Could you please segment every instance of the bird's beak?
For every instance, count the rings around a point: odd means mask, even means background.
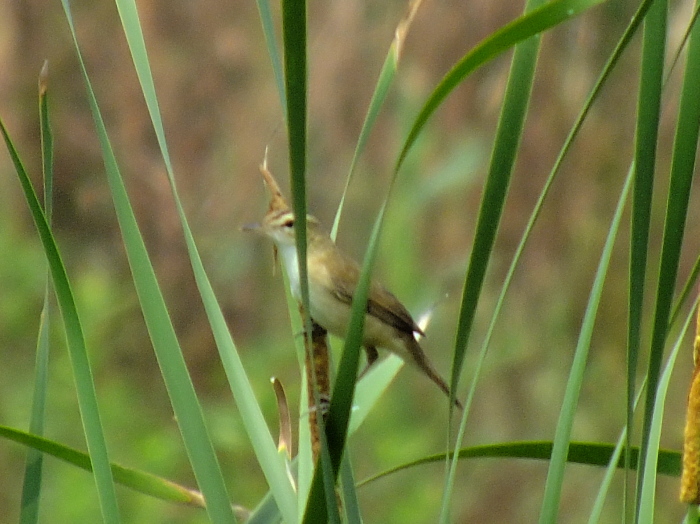
[[[246,224],[240,227],[241,231],[246,231],[261,232],[263,226],[259,223],[253,223],[249,224]]]

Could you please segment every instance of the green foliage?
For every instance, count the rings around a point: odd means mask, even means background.
[[[32,389],[18,382],[16,393],[33,397],[28,432],[12,425],[0,426],[0,438],[28,449],[19,519],[26,524],[38,522],[45,499],[76,519],[96,518],[97,507],[105,522],[120,522],[123,515],[143,521],[358,522],[372,519],[461,521],[476,502],[459,496],[497,470],[508,476],[514,458],[547,461],[547,475],[527,480],[541,494],[540,523],[561,522],[568,473],[573,463],[606,468],[590,512],[583,500],[575,515],[588,515],[591,523],[602,519],[605,499],[616,498],[616,513],[623,522],[652,522],[658,509],[657,475],[679,476],[680,452],[660,449],[666,399],[673,387],[672,374],[698,303],[688,306],[700,264],[686,276],[684,291],[674,302],[685,250],[698,250],[685,236],[700,125],[700,39],[695,26],[688,24],[689,41],[682,84],[667,192],[656,197],[666,178],[659,162],[665,44],[668,34],[666,2],[643,1],[602,67],[556,157],[523,231],[513,235],[507,220],[509,191],[518,181],[517,161],[527,134],[542,36],[576,18],[586,18],[601,0],[529,1],[523,15],[495,29],[461,57],[430,92],[398,107],[408,132],[390,157],[394,166],[389,185],[376,204],[348,334],[338,361],[330,408],[323,427],[321,464],[314,469],[309,448],[306,384],[301,380],[296,428],[299,452],[291,463],[273,440],[274,417],[268,413],[265,372],[281,372],[292,359],[271,359],[262,350],[244,351],[230,317],[215,291],[186,213],[187,191],[177,188],[154,72],[135,1],[115,1],[164,171],[144,174],[171,191],[176,226],[206,319],[204,331],[213,339],[222,369],[206,379],[227,384],[235,409],[226,401],[212,401],[186,357],[175,309],[169,306],[143,226],[138,221],[134,193],[127,189],[104,110],[107,105],[99,100],[69,2],[62,1],[107,175],[99,184],[111,197],[136,296],[115,282],[108,268],[96,272],[63,262],[69,249],[51,220],[54,150],[44,74],[40,99],[44,201],[42,206],[8,128],[0,121],[5,142],[48,263],[51,285],[47,281],[40,323],[29,309],[39,307],[44,268],[35,246],[11,227],[0,229],[0,249],[13,249],[14,256],[0,258],[0,282],[7,280],[0,302],[1,340],[18,340],[40,324]],[[520,312],[526,319],[530,309],[553,313],[536,326],[497,322],[512,290],[518,268],[537,275],[537,267],[524,263],[525,248],[550,201],[552,185],[601,96],[643,23],[644,35],[633,154],[615,165],[632,165],[606,173],[616,209],[597,218],[605,243],[574,241],[576,254],[598,262],[593,278],[572,276],[550,301],[566,304],[575,296],[581,313],[572,329],[557,320],[565,307],[538,309],[526,293]],[[435,415],[435,405],[420,404],[417,383],[398,405],[384,395],[403,363],[392,355],[358,380],[361,338],[370,280],[384,235],[387,257],[397,268],[394,277],[414,300],[427,300],[438,286],[420,282],[432,260],[410,223],[418,215],[434,213],[427,237],[441,234],[433,199],[459,197],[459,216],[476,220],[472,237],[462,231],[449,239],[463,251],[456,278],[463,292],[452,323],[438,318],[438,342],[450,348],[452,394],[457,396],[464,368],[472,369],[464,412],[450,410],[446,422],[415,439],[422,415]],[[308,56],[311,41],[306,1],[286,0],[281,6],[282,53],[277,48],[275,12],[262,0],[257,6],[277,88],[287,129],[291,197],[298,218],[298,252],[306,253],[306,220],[315,142],[311,140],[309,107],[314,88]],[[462,135],[445,147],[431,123],[448,104],[450,96],[511,49],[513,56],[477,214],[464,203],[487,148]],[[120,324],[120,306],[137,302],[162,378],[165,417],[180,431],[120,432],[134,411],[146,420],[154,409],[128,391],[109,356],[101,351],[110,337],[95,324]],[[609,397],[626,398],[619,413],[606,414],[614,442],[575,442],[577,418],[589,416],[581,401],[596,345],[605,313],[607,286],[622,291],[627,327],[626,373]],[[546,383],[546,400],[554,430],[538,419],[530,425],[552,440],[523,441],[481,428],[500,419],[507,436],[517,408],[480,407],[487,415],[475,413],[478,393],[501,395],[521,382],[537,383],[541,368],[528,368],[522,355],[534,346],[551,346],[570,363],[569,371]],[[332,230],[339,233],[341,212],[348,216],[363,161],[394,90],[400,91],[407,37],[422,3],[413,1],[400,21],[377,77],[350,164]],[[82,427],[55,434],[50,373],[66,369],[50,338],[52,288],[59,305]],[[74,489],[66,500],[54,501],[48,491],[45,456],[57,457],[68,478],[80,470],[91,471],[96,490]],[[364,498],[381,490],[381,482],[428,469],[431,463],[442,469],[436,476],[416,476],[404,492],[378,496],[381,514],[364,511]],[[287,293],[293,335],[284,342],[303,356],[302,328],[310,326]],[[654,229],[663,233],[651,313],[646,314]],[[629,230],[629,273],[615,271],[615,255]],[[259,347],[280,345],[277,335],[259,326]],[[300,261],[303,309],[309,311],[305,256]],[[422,178],[430,153],[441,157],[442,168],[432,169],[433,178]],[[511,256],[497,244],[507,233],[519,239]],[[377,412],[386,424],[373,434],[363,426]],[[563,194],[564,209],[573,208],[587,195]],[[636,374],[645,356],[649,359],[641,393]],[[653,203],[667,195],[662,221],[654,214]],[[504,373],[505,381],[483,385],[488,372]],[[118,340],[145,348],[136,335],[128,331]],[[483,329],[485,336],[478,356],[472,342]],[[355,471],[370,469],[369,479],[356,483]],[[583,164],[576,169],[580,178],[596,178]],[[237,280],[227,288],[234,297],[245,288]],[[634,503],[626,478],[637,476]],[[509,267],[503,279],[490,277],[501,265]],[[616,490],[613,473],[617,468],[626,472]],[[500,518],[488,504],[478,515]],[[332,177],[326,173],[318,185],[331,187]],[[631,229],[626,229],[625,209],[631,207]],[[132,500],[115,483],[137,493]],[[443,447],[443,453],[426,453],[429,446]],[[664,366],[664,352],[673,340],[673,348]],[[642,411],[642,425],[634,429],[635,416]],[[464,476],[474,463],[481,473]],[[135,468],[117,465],[121,462],[144,463]],[[464,444],[485,437],[486,445]],[[197,508],[180,514],[180,504]],[[645,353],[644,332],[652,339]],[[267,310],[275,300],[259,300]]]

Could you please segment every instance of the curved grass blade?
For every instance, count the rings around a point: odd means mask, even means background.
[[[94,384],[81,324],[68,278],[56,244],[33,187],[2,120],[0,118],[0,129],[13,162],[26,199],[46,254],[60,311],[62,317],[71,361],[82,422],[88,449],[93,460],[98,497],[103,520],[109,524],[120,522],[119,513],[103,430],[101,423]]]
[[[642,480],[639,498],[639,510],[638,523],[643,524],[654,524],[654,510],[656,486],[658,452],[662,427],[665,401],[671,377],[680,348],[684,342],[685,336],[694,317],[700,296],[693,305],[679,334],[676,342],[670,354],[665,368],[659,380],[653,408],[647,447],[643,448],[646,456],[642,458],[641,464],[644,469],[640,476]]]
[[[527,442],[512,442],[471,447],[459,450],[459,459],[496,458],[531,459],[550,460],[554,445],[551,441],[529,441]],[[566,460],[571,463],[603,467],[609,464],[615,452],[615,445],[606,443],[570,442]],[[444,463],[445,459],[452,457],[452,452],[448,455],[442,453],[429,456],[403,464],[377,474],[362,481],[358,484],[358,488],[385,477],[419,465]],[[682,457],[680,452],[668,450],[659,450],[659,460],[657,466],[658,473],[679,478],[681,472],[681,463]],[[634,470],[638,464],[638,458],[639,448],[633,446],[631,456],[631,466]],[[625,468],[624,458],[620,457],[617,463],[618,468]]]
[[[402,149],[395,166],[394,171],[398,171],[419,134],[429,118],[451,92],[471,73],[479,67],[520,42],[557,25],[604,1],[605,0],[556,0],[522,16],[493,33],[474,48],[458,62],[442,80],[429,98],[416,118]]]
[[[606,497],[609,491],[614,475],[616,467],[619,467],[620,461],[624,463],[625,475],[630,470],[632,451],[626,448],[629,442],[628,433],[628,427],[625,425],[615,446],[599,489],[589,517],[588,524],[595,524],[599,522],[603,509]],[[635,409],[642,395],[643,387],[633,405]],[[626,515],[625,496],[623,498],[623,515]]]
[[[230,522],[235,520],[223,478],[188,371],[152,266],[141,235],[108,137],[103,119],[80,51],[68,1],[62,0],[87,90],[88,97],[103,155],[106,172],[135,285],[146,324],[192,467],[199,486],[207,502],[206,507],[211,522]]]
[[[204,500],[201,493],[152,474],[112,463],[110,465],[114,481],[126,487],[161,500],[203,508]],[[0,425],[0,436],[38,451],[44,454],[52,456],[67,463],[89,472],[93,471],[90,456],[86,453],[46,438],[9,427]]]
[[[700,507],[693,505],[689,505],[687,513],[685,519],[683,520],[683,524],[700,524]]]
[[[626,419],[627,433],[626,449],[630,450],[634,415],[633,405],[636,387],[636,378],[640,345],[649,234],[651,221],[651,210],[661,105],[666,37],[667,2],[663,0],[652,1],[649,11],[645,17],[641,75],[637,111],[634,183],[632,207],[631,242],[629,264],[629,289],[628,306]],[[627,514],[627,483],[626,481],[623,499],[623,514]],[[630,461],[627,453],[626,460]]]
[[[350,457],[350,450],[346,449],[343,456],[340,467],[340,483],[343,496],[343,507],[345,516],[344,521],[353,524],[363,524],[356,488],[356,482],[352,465],[352,461]]]
[[[341,199],[336,213],[331,231],[331,238],[335,241],[346,196],[358,160],[364,150],[377,117],[387,95],[396,74],[406,36],[417,11],[423,0],[411,0],[406,14],[395,30],[395,36],[391,44],[383,65],[364,120],[355,149]]]
[[[369,413],[374,407],[404,364],[404,361],[396,355],[391,354],[371,367],[357,383],[356,389],[353,401],[353,407],[348,432],[350,436],[357,430],[364,421]]]
[[[450,386],[450,414],[453,410],[453,400],[461,375],[467,344],[481,289],[500,221],[521,137],[533,84],[540,40],[538,35],[516,46],[507,86],[479,214],[473,246],[465,281],[457,328]],[[450,519],[450,507],[453,494],[458,462],[453,457],[445,483],[441,505],[440,522],[447,524]],[[467,410],[463,410],[461,423],[454,446],[456,450],[461,449],[466,429]],[[530,0],[526,6],[526,11],[532,11],[538,7],[542,0]]]
[[[456,338],[451,380],[451,390],[453,397],[460,377],[469,334],[480,292],[508,189],[513,167],[518,149],[533,83],[535,66],[539,49],[539,37],[537,36],[516,46],[493,151],[485,189],[479,216],[472,254],[467,272]],[[449,502],[453,493],[457,462],[453,459],[446,483],[441,512],[441,522],[447,522],[449,513]],[[455,448],[460,449],[466,426],[467,411],[462,413],[463,422],[457,437]],[[538,7],[539,1],[529,1],[525,11],[531,11]]]
[[[451,386],[453,393],[458,386],[472,324],[504,202],[530,93],[539,44],[539,40],[532,40],[530,44],[522,44],[513,59],[513,68],[505,101],[478,220],[475,238],[464,288],[452,367]],[[416,120],[397,163],[398,168],[418,133],[429,117],[449,93],[470,73],[483,63],[509,48],[514,43],[520,42],[523,33],[530,37],[554,25],[562,22],[577,12],[572,6],[564,11],[557,1],[531,10],[515,21],[494,33],[463,58],[444,78],[430,97]],[[584,3],[576,7],[581,11],[591,6]]]
[[[166,167],[167,174],[180,221],[182,225],[188,252],[197,284],[230,387],[240,411],[243,422],[262,470],[287,521],[293,522],[297,513],[296,496],[287,476],[284,460],[279,455],[248,378],[205,270],[176,188],[174,175],[168,149],[147,53],[145,48],[137,10],[133,1],[119,1],[118,6],[125,34],[129,45],[145,99]]]
[[[691,33],[681,96],[676,134],[674,141],[670,180],[657,288],[650,354],[646,377],[648,384],[646,396],[642,436],[642,462],[647,454],[664,348],[668,333],[669,321],[680,257],[697,150],[697,144],[700,127],[700,99],[697,95],[697,87],[700,83],[700,26],[696,23]],[[640,497],[644,476],[638,474],[637,496]],[[638,498],[637,505],[638,519],[640,510]],[[646,471],[640,467],[640,472]]]
[[[306,22],[306,0],[282,0],[285,82],[287,106],[287,122],[292,199],[295,221],[296,248],[298,256],[301,302],[304,313],[303,320],[307,355],[310,351],[311,320],[308,314],[310,310],[309,303],[307,255],[306,157],[306,99],[307,95]],[[324,417],[316,417],[319,428],[321,447],[319,461],[312,481],[311,496],[306,505],[307,513],[314,493],[314,484],[317,477],[323,494],[322,503],[318,505],[323,512],[323,518],[328,518],[333,522],[340,522],[339,510],[336,503],[335,486],[337,467],[333,466],[329,441],[328,428],[325,424]],[[315,373],[312,369],[311,377],[313,381],[314,405],[320,406]]]
[[[357,430],[396,374],[400,370],[404,363],[398,356],[390,355],[388,357],[372,366],[357,384],[351,418],[348,430],[349,437]],[[301,466],[305,460],[310,463],[311,454],[308,435],[308,425],[305,418],[301,416],[300,425],[300,450],[296,459],[292,461],[292,468],[298,467],[298,480],[300,500],[306,500],[308,493],[308,482],[302,481]],[[275,522],[281,518],[273,498],[268,493],[252,513],[250,524],[259,523]],[[303,399],[299,406],[306,410],[306,386],[303,382],[301,391]],[[346,481],[344,477],[347,473],[343,471],[345,464],[341,464],[341,474],[345,483]],[[302,453],[305,442],[308,449],[305,457]],[[300,514],[299,521],[304,517]],[[306,434],[302,433],[306,428]],[[302,374],[303,380],[306,375]]]
[[[382,222],[389,198],[389,194],[381,208],[372,230],[358,283],[352,300],[351,317],[336,380],[331,399],[330,408],[326,423],[326,429],[333,481],[336,477],[347,439],[347,434],[359,364],[359,357],[372,268],[375,260]],[[324,475],[317,469],[312,484],[304,518],[304,524],[313,524],[326,521],[328,511],[324,489]]]
[[[352,388],[354,384],[359,354],[359,349],[362,323],[362,319],[366,298],[360,291],[363,284],[360,284],[353,301],[353,316],[350,326],[350,331],[347,337],[337,383],[335,388],[328,421],[329,431],[329,442],[336,442],[344,444],[345,440],[346,409],[348,410],[351,403],[352,395]],[[373,257],[373,242],[376,242],[381,228],[381,223],[386,205],[386,201],[380,212],[376,223],[373,232],[366,255],[363,267],[363,274],[367,279],[367,284],[369,281],[368,273],[372,263]],[[305,516],[305,521],[310,522],[315,521],[315,518],[323,518],[323,512],[325,511],[320,500],[314,497],[314,487],[319,486],[320,480],[314,479],[311,496],[307,505],[307,512]],[[510,29],[505,38],[501,37],[501,40],[496,40],[497,44],[501,44],[511,38],[513,44],[524,38],[521,27],[516,23],[515,29]],[[484,61],[492,56],[487,53],[495,51],[492,44],[486,46],[487,52],[476,53],[476,59],[471,58],[471,62],[467,62],[469,67],[475,67],[481,64],[480,60]],[[409,147],[405,147],[397,162],[394,174],[394,180],[408,148]],[[436,94],[440,90],[440,85],[427,104],[439,98]],[[358,339],[353,341],[353,329],[358,327],[360,328],[357,333]],[[415,136],[410,135],[406,142],[409,146],[415,138]],[[359,304],[363,308],[357,311],[358,316],[354,316],[355,308]],[[556,12],[555,11],[545,13],[544,19]],[[414,125],[415,134],[422,125]],[[338,395],[347,395],[342,400],[336,397]],[[464,77],[470,71],[468,67],[465,70]],[[526,36],[530,36],[540,31],[536,31]],[[332,418],[337,414],[338,420]],[[333,410],[338,405],[338,411]],[[332,460],[337,458],[333,455]],[[468,55],[469,58],[475,55]],[[493,52],[493,56],[498,53]],[[480,46],[479,50],[484,49]],[[502,32],[497,33],[499,36]]]
[[[612,252],[632,181],[632,171],[631,169],[625,181],[600,259],[584,316],[558,421],[555,433],[554,444],[546,482],[539,522],[543,524],[556,522],[559,509],[559,505],[573,421],[578,401],[597,312]]]
[[[670,319],[670,326],[673,326],[681,312],[683,306],[694,289],[699,275],[700,275],[700,256],[698,256],[680,294],[673,309]]]
[[[385,100],[396,73],[406,35],[413,19],[423,0],[412,0],[409,4],[407,13],[399,24],[383,65],[363,124],[353,156],[343,192],[334,220],[330,235],[335,240],[347,192],[359,158],[364,149],[379,112]],[[364,387],[355,392],[355,410],[350,419],[350,424],[347,430],[349,435],[358,427],[402,365],[402,360],[392,358],[371,370]],[[344,494],[346,517],[349,522],[362,522],[352,469],[351,462],[346,454],[341,463],[341,483]]]
[[[47,267],[44,300],[40,319],[35,366],[34,387],[29,432],[42,436],[44,432],[45,409],[48,385],[48,371],[50,347],[49,336],[49,327],[51,323],[50,304],[51,276]],[[49,116],[48,93],[48,62],[45,60],[39,76],[39,98],[40,132],[42,148],[42,165],[44,196],[44,210],[48,226],[51,227],[53,194],[53,137]],[[41,493],[43,462],[43,454],[36,450],[30,448],[26,454],[24,477],[21,501],[20,524],[33,524],[38,522],[40,497]]]
[[[268,0],[256,0],[268,53],[271,60],[275,81],[281,105],[286,117],[287,106],[284,85],[284,76],[282,70],[281,61],[279,56],[272,17]]]
[[[307,94],[306,49],[306,2],[302,0],[283,0],[283,17],[285,85],[287,97],[287,119],[292,202],[295,218],[296,241],[299,265],[302,302],[305,312],[309,311],[307,260],[307,231],[306,222],[307,216],[306,193],[306,98]],[[310,334],[310,325],[307,318],[304,323],[306,331]]]
[[[613,51],[587,98],[568,135],[557,157],[530,216],[514,255],[500,291],[484,340],[475,364],[469,389],[464,405],[463,415],[460,424],[459,433],[463,434],[472,402],[476,392],[476,388],[481,369],[485,360],[500,312],[523,251],[546,200],[555,178],[559,173],[560,167],[580,129],[592,106],[627,46],[639,27],[650,2],[641,5]]]

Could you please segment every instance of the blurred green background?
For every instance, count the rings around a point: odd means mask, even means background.
[[[270,376],[282,379],[293,406],[298,402],[299,376],[280,276],[273,276],[271,248],[265,240],[239,232],[240,225],[260,219],[267,203],[257,169],[268,145],[270,168],[287,189],[284,122],[254,2],[140,2],[139,8],[179,188],[205,264],[271,428],[278,424]],[[37,184],[40,171],[36,83],[42,61],[49,59],[50,100],[55,138],[55,229],[82,315],[112,460],[195,486],[135,296],[74,51],[60,2],[0,2],[0,112]],[[480,385],[467,432],[467,444],[552,438],[579,326],[605,234],[632,152],[639,49],[636,42],[627,52],[588,119],[556,183],[514,281]],[[402,170],[387,219],[376,274],[417,314],[438,302],[424,347],[443,375],[448,376],[462,281],[509,61],[505,55],[474,74],[434,117]],[[73,6],[80,43],[130,192],[235,502],[251,508],[267,489],[231,398],[190,269],[161,160],[114,6],[109,2],[80,2]],[[330,227],[373,87],[405,2],[310,2],[309,7],[309,208]],[[528,122],[459,392],[464,391],[501,282],[541,186],[584,99],[637,4],[627,1],[607,4],[545,35]],[[361,259],[370,228],[387,189],[394,160],[412,118],[441,76],[475,43],[520,13],[522,5],[506,2],[443,0],[424,4],[411,27],[394,88],[376,126],[351,188],[339,234],[339,245]],[[30,411],[35,343],[46,265],[8,156],[0,153],[0,423],[26,429]],[[351,444],[358,479],[398,464],[444,449],[446,406],[440,392],[411,369],[404,369]],[[574,432],[576,440],[613,441],[624,421],[627,227],[618,242],[607,283]],[[531,522],[538,514],[547,464],[483,459],[464,463],[458,476],[455,522]],[[366,522],[431,522],[438,513],[444,469],[437,464],[405,471],[360,490]],[[47,458],[42,516],[44,522],[89,522],[100,516],[91,475]],[[70,366],[59,328],[54,329],[46,436],[84,450]],[[202,511],[170,505],[118,488],[125,522],[205,522]],[[0,522],[17,522],[25,449],[0,441]],[[561,522],[578,522],[587,515],[603,473],[595,468],[571,466],[562,503]],[[665,447],[680,449],[690,360],[688,355],[673,380],[663,440]],[[656,213],[661,218],[678,84],[672,76],[662,126]],[[699,206],[691,204],[681,276],[686,277],[699,247]],[[676,523],[685,510],[677,500],[677,479],[659,480],[659,503]],[[673,6],[669,49],[678,45],[692,3],[684,1]],[[652,232],[650,284],[654,283],[662,220]],[[623,479],[621,473],[607,514],[618,519]]]

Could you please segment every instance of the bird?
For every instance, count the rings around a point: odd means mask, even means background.
[[[360,277],[361,268],[355,261],[340,250],[315,217],[308,215],[307,220],[307,264],[310,318],[329,333],[345,339],[350,321],[352,300]],[[375,363],[379,356],[377,348],[383,348],[396,354],[431,380],[450,398],[450,390],[446,382],[438,373],[421,347],[416,337],[425,335],[404,305],[378,281],[372,279],[369,289],[362,343],[367,355],[367,370]],[[295,216],[285,200],[275,179],[263,163],[260,171],[271,194],[269,207],[261,223],[245,225],[242,229],[260,233],[272,240],[275,250],[275,258],[279,257],[286,271],[293,296],[301,304],[301,288],[295,236]],[[455,397],[454,404],[461,408],[461,404]]]

